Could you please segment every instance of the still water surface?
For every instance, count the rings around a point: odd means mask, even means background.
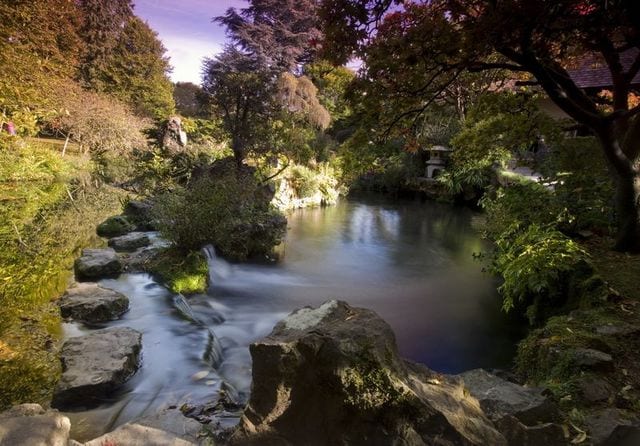
[[[509,366],[518,333],[500,311],[495,281],[481,271],[483,265],[473,259],[472,254],[487,249],[471,226],[472,213],[468,210],[430,202],[378,199],[347,199],[332,208],[297,210],[288,216],[289,228],[285,242],[280,248],[280,261],[273,265],[229,264],[210,255],[212,285],[208,294],[189,297],[186,305],[145,274],[125,274],[114,280],[103,280],[100,285],[122,292],[131,298],[130,311],[120,320],[107,326],[128,326],[143,332],[143,360],[141,368],[120,393],[100,407],[71,414],[75,439],[86,440],[125,422],[167,406],[214,400],[223,380],[233,386],[246,401],[250,387],[250,358],[247,345],[269,333],[275,323],[297,308],[335,298],[375,310],[392,326],[402,355],[438,371],[453,373],[472,368]],[[215,334],[221,346],[221,359],[217,365],[211,360],[212,340],[210,332]],[[65,324],[65,336],[75,336],[90,329],[80,324]]]

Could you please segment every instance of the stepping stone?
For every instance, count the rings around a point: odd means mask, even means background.
[[[80,258],[76,259],[74,266],[75,273],[78,280],[95,280],[103,278],[116,276],[122,272],[122,263],[114,250],[110,248],[104,249],[84,249]]]
[[[58,302],[61,312],[62,317],[94,323],[108,321],[117,319],[129,309],[129,299],[124,295],[112,290],[103,288],[94,283],[79,283],[68,290]]]

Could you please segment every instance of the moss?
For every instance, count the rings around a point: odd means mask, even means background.
[[[160,253],[151,260],[147,266],[148,271],[158,276],[161,281],[174,293],[188,294],[201,293],[206,292],[208,283],[208,265],[204,256],[199,252],[194,251],[187,254],[174,248],[168,248]]]
[[[134,230],[135,226],[124,216],[119,215],[110,217],[98,225],[96,231],[98,235],[105,237],[114,237],[123,235]]]

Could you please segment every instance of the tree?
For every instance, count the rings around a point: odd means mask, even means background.
[[[630,106],[629,95],[639,91],[632,81],[640,71],[640,3],[627,0],[544,0],[533,2],[525,0],[425,0],[408,2],[407,9],[420,8],[424,13],[418,22],[403,21],[408,38],[404,44],[418,46],[420,56],[426,59],[435,59],[440,72],[427,73],[423,80],[424,89],[417,92],[426,102],[442,91],[442,81],[458,73],[497,69],[529,74],[553,101],[574,120],[590,129],[597,137],[615,176],[619,235],[615,247],[620,250],[640,252],[640,106]],[[396,0],[326,0],[323,5],[323,16],[327,21],[342,12],[346,18],[327,27],[328,41],[338,48],[334,53],[343,57],[353,50],[365,53],[373,38],[371,32]],[[579,87],[568,73],[573,62],[588,55],[607,68],[612,81],[611,112],[605,112],[600,106],[601,98],[591,96]],[[398,59],[395,63],[407,67],[411,61]],[[346,25],[346,31],[338,29],[340,24]],[[441,29],[437,35],[432,32],[434,28]]]
[[[105,64],[101,69],[102,91],[109,93],[129,104],[138,114],[159,119],[164,118],[174,112],[173,87],[167,75],[170,70],[169,60],[165,55],[166,50],[158,38],[157,34],[147,24],[137,17],[130,17],[127,21],[112,52],[105,57]]]
[[[3,118],[8,118],[13,112],[28,110],[35,112],[49,107],[51,92],[60,80],[72,75],[77,67],[78,60],[83,49],[83,44],[78,35],[81,23],[81,14],[75,3],[64,0],[0,0],[0,90],[0,110]]]
[[[214,59],[207,59],[204,64],[202,89],[207,95],[211,105],[222,118],[223,126],[229,135],[231,141],[231,145],[237,165],[241,166],[250,150],[258,150],[265,138],[264,133],[268,127],[270,118],[276,109],[275,94],[275,73],[267,67],[262,66],[257,58],[229,45],[224,51]]]
[[[225,26],[233,44],[245,51],[255,56],[262,65],[276,67],[282,71],[297,71],[298,66],[312,60],[317,52],[322,39],[322,34],[319,28],[318,4],[317,0],[250,0],[250,6],[239,11],[234,8],[229,8],[225,15],[215,18],[215,21]]]
[[[202,88],[194,83],[188,82],[178,82],[174,85],[173,96],[177,111],[182,115],[186,117],[203,117],[204,115],[203,105],[204,95]]]
[[[81,31],[81,35],[85,44],[85,49],[79,69],[79,78],[85,87],[89,87],[97,91],[104,91],[104,83],[108,80],[104,78],[105,69],[110,55],[118,44],[124,28],[133,14],[133,4],[131,0],[112,0],[108,1],[98,0],[80,0],[79,4],[83,12],[84,22]]]

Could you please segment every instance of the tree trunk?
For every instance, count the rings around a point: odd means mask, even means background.
[[[239,171],[242,167],[244,163],[245,156],[245,152],[244,147],[241,141],[236,140],[232,140],[232,149],[237,166],[237,167]]]
[[[629,175],[619,175],[617,181],[616,200],[618,219],[618,234],[615,249],[619,251],[636,253],[640,253],[640,176],[636,173]]]
[[[637,147],[624,151],[620,140],[616,135],[615,129],[613,125],[600,129],[598,134],[605,153],[611,165],[616,178],[616,203],[617,225],[618,230],[616,243],[614,249],[625,252],[640,253],[640,171],[638,167]],[[638,144],[634,140],[631,144]]]

